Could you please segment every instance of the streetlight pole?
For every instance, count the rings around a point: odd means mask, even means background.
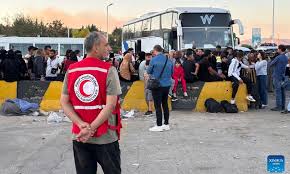
[[[272,43],[274,43],[275,33],[275,0],[273,0],[273,10],[272,23]]]
[[[111,4],[107,5],[107,40],[109,40],[109,36],[108,32],[109,28],[109,13],[108,15],[109,11],[109,7],[113,5],[113,3],[109,3]]]

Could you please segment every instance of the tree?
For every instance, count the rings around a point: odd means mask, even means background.
[[[47,24],[48,30],[48,36],[53,37],[66,37],[68,33],[68,28],[63,26],[64,24],[59,20],[55,20],[52,22]]]
[[[117,28],[117,27],[113,30],[112,34],[109,34],[109,43],[111,46],[114,52],[119,52],[117,51],[121,50],[122,36],[122,30],[121,28]]]
[[[93,23],[92,25],[87,25],[89,26],[85,27],[89,29],[89,32],[96,31],[100,31]]]
[[[72,32],[72,37],[77,38],[83,38],[87,36],[90,32],[91,31],[87,28],[83,28],[83,27],[80,29],[73,29]]]

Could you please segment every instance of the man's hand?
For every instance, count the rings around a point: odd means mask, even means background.
[[[77,141],[85,143],[89,140],[89,138],[93,136],[94,135],[94,131],[92,131],[91,127],[88,123],[84,122],[85,123],[81,123],[79,126],[79,127],[81,130],[79,134],[77,136]]]
[[[239,82],[241,84],[243,84],[244,83],[242,79],[240,79]]]
[[[223,79],[226,79],[226,76],[224,74],[220,74],[219,77]]]

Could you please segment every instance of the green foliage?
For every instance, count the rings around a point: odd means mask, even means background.
[[[113,34],[109,34],[109,44],[110,44],[112,48],[115,53],[121,50],[122,34],[122,29],[120,28],[115,28],[113,32],[111,33]]]

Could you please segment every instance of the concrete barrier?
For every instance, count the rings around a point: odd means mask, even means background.
[[[6,99],[10,99],[19,98],[23,99],[40,104],[40,109],[47,111],[57,111],[61,109],[60,103],[60,99],[62,88],[62,82],[51,82],[29,81],[24,81],[9,83],[0,80],[0,104],[4,102]],[[189,95],[188,99],[179,97],[179,101],[174,103],[169,102],[169,109],[173,108],[175,110],[183,110],[188,109],[193,111],[202,112],[206,111],[204,104],[206,99],[210,98],[214,98],[218,101],[227,100],[231,100],[232,86],[231,82],[196,82],[187,86]],[[144,81],[135,81],[130,88],[130,84],[126,85],[124,89],[125,93],[124,99],[122,103],[122,109],[127,110],[133,109],[144,112],[147,111],[147,106],[145,101],[144,90]],[[236,102],[238,107],[240,111],[248,111],[248,104],[246,100],[246,95],[247,93],[245,85],[241,85],[238,91],[236,98]],[[178,88],[178,94],[182,95],[182,90]]]
[[[13,99],[17,98],[17,82],[13,82],[11,83],[3,81],[0,81],[0,104],[1,104],[6,101],[5,100],[9,99]]]
[[[50,82],[49,86],[44,95],[40,105],[40,108],[45,111],[57,111],[61,109],[60,100],[61,93],[62,89],[62,82]]]
[[[232,88],[232,83],[230,82],[208,82],[206,83],[205,83],[199,96],[197,102],[196,106],[195,111],[201,112],[205,112],[207,110],[206,109],[204,105],[206,99],[211,98],[212,98],[218,101],[226,100],[230,101],[231,100]],[[248,103],[246,99],[247,94],[247,90],[245,85],[240,85],[236,97],[236,103],[239,110],[240,111],[247,111],[248,109]]]
[[[144,89],[144,82],[142,81],[137,81],[133,83],[133,84],[130,88],[126,95],[122,104],[122,109],[127,110],[132,110],[132,109],[144,112],[146,112],[148,108],[145,100]],[[171,111],[171,101],[169,100],[168,104]]]

